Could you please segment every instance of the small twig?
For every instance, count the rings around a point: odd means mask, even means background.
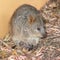
[[[53,37],[48,37],[46,38],[47,40],[50,39],[60,38],[60,36],[51,36]]]
[[[6,47],[11,49],[11,47],[7,44],[1,39],[0,38],[0,42],[4,44]]]

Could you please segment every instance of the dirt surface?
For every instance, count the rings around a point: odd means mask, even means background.
[[[1,44],[0,42],[0,60],[60,60],[60,0],[49,0],[49,2],[47,2],[47,4],[41,9],[41,13],[43,16],[45,20],[46,24],[47,38],[43,39],[39,42],[39,46],[38,49],[30,51],[28,51],[24,49],[20,50],[19,47],[15,47],[13,42],[14,41],[10,40],[10,36],[8,35],[7,35],[2,42],[2,40],[0,40]]]

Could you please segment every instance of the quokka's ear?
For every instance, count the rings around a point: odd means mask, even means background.
[[[34,17],[30,15],[28,19],[29,24],[33,24],[35,21],[35,17]]]

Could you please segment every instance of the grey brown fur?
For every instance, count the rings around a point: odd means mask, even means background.
[[[10,25],[11,23],[11,30],[12,34],[11,32],[12,38],[12,39],[16,45],[21,47],[23,48],[34,49],[32,48],[37,47],[38,44],[41,37],[46,37],[46,33],[44,23],[42,17],[40,16],[40,12],[34,7],[30,5],[26,4],[23,5],[18,8],[17,8],[12,17],[11,20]]]

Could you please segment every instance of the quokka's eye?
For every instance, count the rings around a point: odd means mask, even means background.
[[[40,30],[40,28],[37,28],[37,30]]]

